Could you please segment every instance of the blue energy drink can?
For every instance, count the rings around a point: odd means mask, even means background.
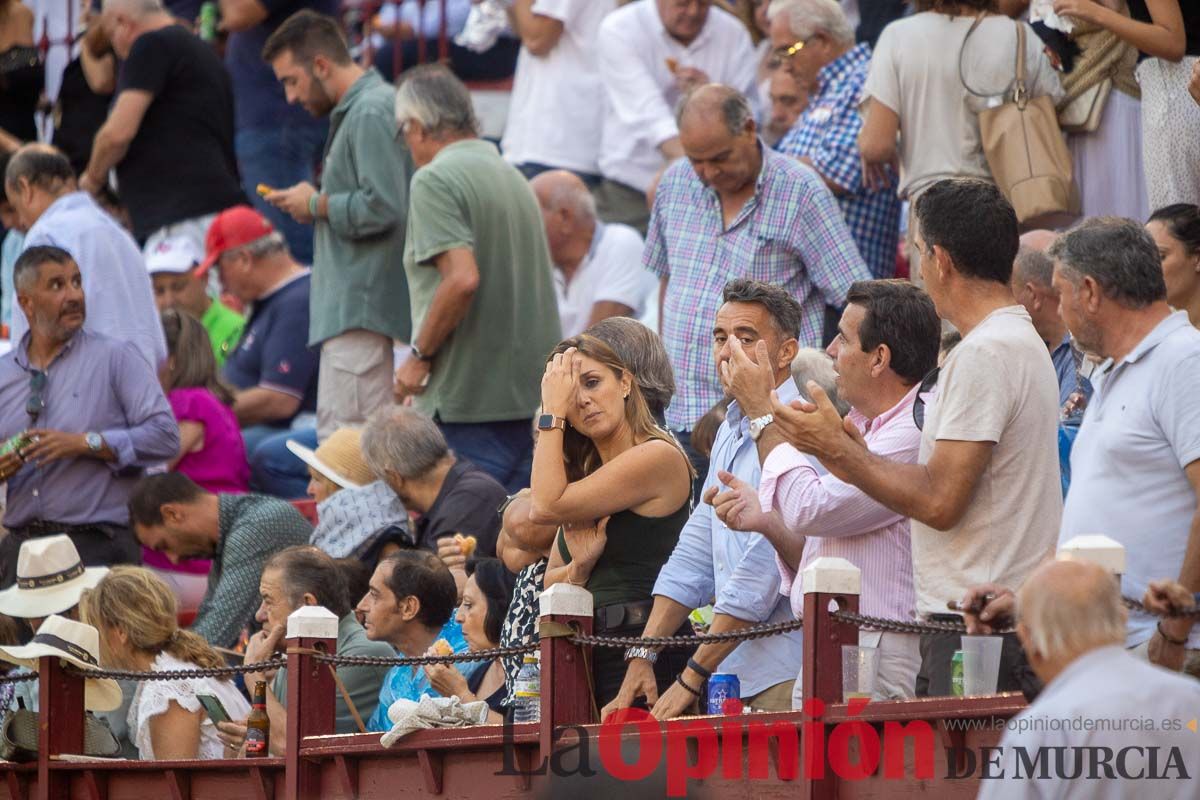
[[[725,713],[724,709],[725,701],[729,699],[740,699],[740,682],[737,676],[730,673],[718,673],[712,675],[708,680],[707,703],[707,713],[712,715]]]

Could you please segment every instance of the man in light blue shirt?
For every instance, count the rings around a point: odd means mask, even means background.
[[[773,546],[759,533],[735,533],[718,520],[709,501],[722,487],[720,475],[725,472],[757,487],[761,469],[755,441],[771,417],[746,418],[736,400],[730,404],[711,451],[703,503],[697,506],[681,533],[676,548],[661,571],[654,588],[655,603],[643,637],[669,636],[679,628],[691,610],[714,601],[714,618],[709,632],[718,633],[793,619],[788,602],[781,593]],[[632,705],[639,697],[646,697],[657,719],[669,719],[687,712],[698,697],[704,680],[716,671],[738,675],[743,702],[758,710],[790,710],[793,685],[801,659],[801,635],[798,631],[751,641],[701,645],[671,688],[658,698],[652,666],[658,655],[653,648],[633,647],[625,652],[629,668],[618,696],[601,714]],[[783,404],[800,396],[790,374],[790,364],[797,351],[802,315],[800,304],[782,287],[739,278],[726,284],[712,335],[713,356],[726,391],[736,396],[739,388],[728,386],[728,363],[733,347],[742,346],[753,360],[767,359],[773,367],[773,387]]]
[[[166,344],[141,250],[128,232],[98,206],[91,196],[78,190],[74,173],[66,156],[47,144],[28,144],[13,154],[5,173],[5,190],[27,232],[23,248],[48,245],[65,249],[79,266],[88,313],[83,330],[133,344],[154,370],[167,359]],[[29,327],[23,311],[13,305],[10,340],[17,343]]]

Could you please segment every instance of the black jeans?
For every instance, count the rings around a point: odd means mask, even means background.
[[[598,709],[602,709],[618,695],[628,667],[624,659],[625,648],[593,647],[592,671],[596,704]],[[686,668],[688,660],[695,648],[673,648],[661,650],[654,667],[656,682],[660,695],[668,689],[677,675]],[[636,637],[642,634],[644,625],[620,628],[597,632],[598,636]],[[672,635],[676,636],[693,635],[691,623],[687,621]],[[644,699],[638,699],[634,705],[645,709]]]
[[[918,697],[951,696],[951,660],[956,650],[960,649],[962,634],[947,632],[932,634],[922,634],[920,640],[921,666],[916,678],[915,693]],[[1029,666],[1015,633],[1002,634],[1004,640],[997,683],[997,692],[1022,691],[1030,702],[1041,691],[1041,684]]]
[[[116,564],[141,564],[141,548],[129,527],[112,524],[99,523],[94,525],[73,527],[65,531],[74,544],[85,566],[110,566]],[[18,528],[11,531],[0,540],[0,589],[7,588],[15,583],[18,555],[21,544],[26,540],[54,534],[58,532],[52,529],[39,528],[37,533],[32,533],[25,529]]]

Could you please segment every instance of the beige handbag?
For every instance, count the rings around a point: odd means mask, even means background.
[[[982,148],[994,180],[1014,208],[1018,219],[1022,223],[1050,214],[1078,212],[1078,198],[1073,179],[1072,159],[1060,128],[1054,103],[1049,94],[1030,99],[1026,83],[1025,25],[1018,21],[1015,81],[1012,100],[997,107],[985,109],[978,114]],[[978,97],[989,97],[972,90],[964,78],[960,50],[959,67],[960,81],[969,93]],[[982,21],[982,14],[974,23],[964,39],[963,46]]]
[[[1058,105],[1058,117],[1062,130],[1073,133],[1090,133],[1098,130],[1106,102],[1117,81],[1131,74],[1137,59],[1137,50],[1105,29],[1077,23],[1073,38],[1081,50],[1072,71],[1061,78],[1064,96]],[[1126,81],[1136,88],[1134,81]]]

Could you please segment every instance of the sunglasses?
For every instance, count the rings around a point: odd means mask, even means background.
[[[31,419],[31,424],[35,424],[45,408],[45,402],[42,395],[45,389],[47,381],[47,373],[41,370],[32,370],[30,378],[30,395],[26,404],[26,411]]]
[[[940,367],[934,367],[923,379],[917,391],[917,394],[913,406],[913,421],[918,430],[923,430],[925,419],[926,403],[923,396],[933,390],[937,384],[940,372]]]

